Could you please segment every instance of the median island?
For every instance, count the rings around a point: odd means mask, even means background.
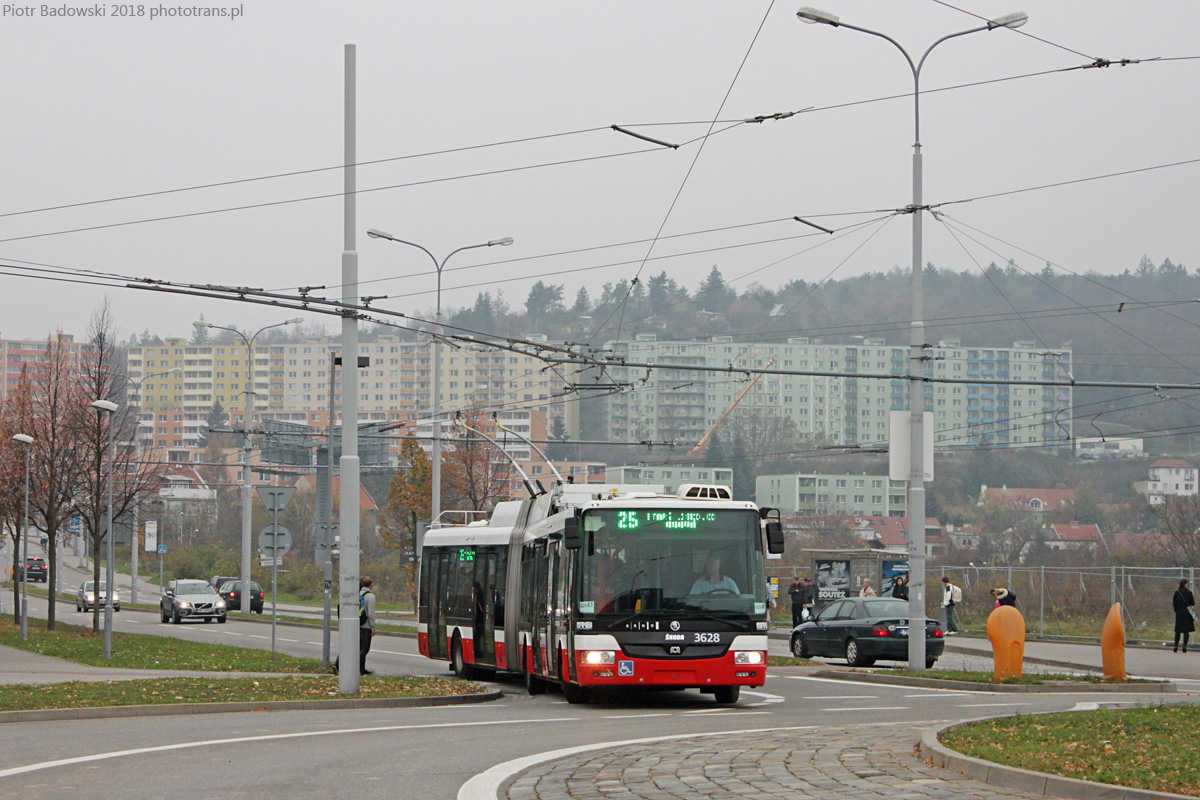
[[[101,637],[87,628],[57,623],[55,631],[46,631],[41,620],[29,625],[27,641],[21,643],[19,630],[10,617],[0,618],[0,645],[87,665],[132,670],[178,671],[205,671],[207,675],[65,682],[45,684],[9,684],[0,695],[0,711],[142,705],[233,702],[311,701],[345,699],[338,691],[338,679],[317,659],[301,658],[254,649],[189,641],[153,635],[113,632],[111,661],[102,660]],[[353,699],[425,698],[481,694],[487,690],[480,684],[451,678],[371,675],[360,678],[360,691]],[[222,677],[219,673],[264,673],[259,675]]]

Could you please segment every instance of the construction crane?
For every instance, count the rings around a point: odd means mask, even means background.
[[[733,402],[710,428],[694,448],[686,454],[688,458],[697,458],[701,456],[708,441],[712,435],[724,420],[750,391],[764,373],[759,372],[746,386]],[[775,363],[776,359],[772,356],[763,369],[768,369]]]

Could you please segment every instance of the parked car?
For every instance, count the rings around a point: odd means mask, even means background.
[[[844,658],[851,667],[869,667],[877,660],[908,661],[909,603],[889,598],[848,598],[833,602],[812,619],[794,628],[791,637],[791,651],[798,657],[822,656]],[[925,619],[926,667],[931,668],[944,651],[943,631],[937,620]]]
[[[24,579],[25,574],[28,573],[28,582],[48,582],[48,565],[44,558],[37,557],[27,557],[18,568],[18,580]]]
[[[85,581],[79,586],[76,596],[76,611],[90,612],[98,603],[102,609],[107,601],[107,582],[100,582],[98,594],[95,589],[96,584],[92,581]],[[112,601],[114,612],[120,612],[119,591],[114,591]]]
[[[224,623],[226,619],[226,604],[212,585],[202,580],[178,580],[169,582],[160,599],[160,613],[162,622],[172,621],[177,625],[185,619],[202,619],[207,621],[215,619],[219,623]]]
[[[241,610],[241,580],[234,580],[223,583],[219,592],[221,596],[226,602],[227,608],[237,611]],[[264,592],[256,582],[250,582],[250,610],[255,613],[264,614]]]

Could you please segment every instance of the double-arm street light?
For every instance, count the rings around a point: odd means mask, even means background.
[[[296,317],[261,328],[249,337],[235,328],[197,321],[192,324],[196,330],[207,329],[224,330],[236,334],[246,345],[248,356],[247,364],[248,368],[243,423],[242,484],[242,537],[241,560],[241,612],[248,615],[250,611],[250,594],[246,589],[250,584],[252,531],[251,435],[255,376],[255,343],[258,336],[265,331],[274,328],[304,322],[304,317]]]
[[[1028,21],[1027,13],[1017,12],[993,19],[982,25],[943,36],[930,45],[916,62],[902,45],[886,34],[843,22],[835,15],[807,6],[796,12],[802,22],[847,28],[884,39],[897,48],[904,56],[912,73],[914,90],[913,200],[907,211],[912,215],[912,259],[909,382],[910,425],[909,446],[910,459],[908,500],[910,575],[909,615],[912,620],[923,619],[925,615],[925,482],[924,441],[925,437],[923,295],[922,278],[923,260],[922,237],[923,207],[922,160],[920,137],[920,77],[925,61],[933,49],[947,40],[969,34],[1003,28],[1018,28]],[[926,668],[924,636],[909,636],[909,669],[920,672]]]
[[[127,376],[119,376],[136,386],[136,398],[132,404],[136,409],[134,432],[134,461],[136,465],[136,474],[140,476],[141,458],[140,417],[142,409],[142,384],[147,380],[172,374],[182,376],[183,370],[178,367],[165,371],[151,374],[138,379]],[[130,603],[135,606],[138,602],[138,596],[139,536],[139,503],[135,493],[133,500],[132,514],[131,559],[131,586]],[[135,476],[134,492],[138,489]]]
[[[28,580],[29,514],[28,510],[29,502],[29,489],[30,451],[34,440],[31,436],[24,434],[15,434],[12,439],[25,445],[24,506],[24,524],[23,539],[21,548],[22,558],[17,563],[21,565],[22,581],[20,625],[20,636],[22,642],[27,640],[27,596]]]
[[[376,229],[367,229],[367,235],[372,238],[383,239],[418,248],[430,257],[435,266],[437,277],[436,310],[435,315],[436,330],[433,345],[433,390],[431,394],[432,401],[433,433],[431,458],[432,464],[431,482],[432,486],[431,523],[435,524],[440,514],[441,444],[441,426],[437,418],[440,414],[441,397],[440,374],[440,342],[436,339],[443,334],[441,319],[441,297],[442,276],[445,265],[452,256],[465,250],[496,246],[510,246],[514,241],[512,237],[504,237],[490,240],[486,242],[464,246],[453,250],[439,261],[430,250],[419,244],[400,239],[386,232]]]
[[[91,403],[91,407],[97,410],[98,422],[106,412],[109,416],[108,435],[109,458],[107,484],[107,527],[105,539],[106,543],[105,557],[106,563],[105,619],[102,652],[103,659],[107,661],[111,659],[111,642],[113,619],[113,598],[115,593],[114,568],[114,543],[115,533],[113,527],[113,475],[115,463],[114,454],[114,434],[115,412],[120,408],[116,403],[105,400],[97,400]]]

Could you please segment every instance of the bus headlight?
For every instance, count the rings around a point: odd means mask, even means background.
[[[615,664],[616,658],[616,651],[593,650],[582,652],[582,657],[583,663],[590,665],[608,665]]]
[[[751,665],[758,665],[763,664],[765,659],[764,654],[760,651],[742,651],[734,653],[734,663],[740,665],[748,664]]]

